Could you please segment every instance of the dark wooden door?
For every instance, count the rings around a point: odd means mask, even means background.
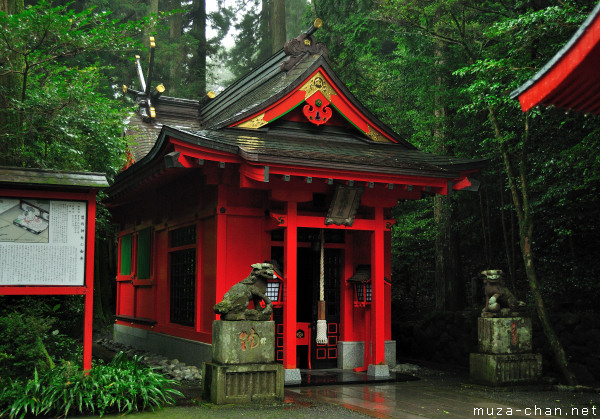
[[[299,268],[305,276],[302,280],[304,290],[298,293],[299,298],[298,302],[299,312],[298,322],[309,321],[311,325],[310,351],[311,367],[315,369],[337,368],[337,344],[339,335],[340,303],[340,281],[342,254],[341,249],[325,249],[324,256],[324,270],[325,274],[324,291],[326,306],[327,336],[327,343],[321,345],[316,343],[318,312],[318,303],[320,296],[319,270],[320,266],[320,252],[307,249],[301,249],[306,262],[301,263],[299,257]],[[310,305],[306,308],[306,301],[310,295]],[[300,314],[300,304],[304,305]],[[298,280],[300,285],[300,274]]]

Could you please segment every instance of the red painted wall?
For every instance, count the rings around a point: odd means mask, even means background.
[[[200,322],[200,330],[208,333],[212,333],[212,322],[216,317],[213,310],[216,298],[216,219],[213,217],[202,222],[202,240],[203,246],[201,272],[201,291]]]
[[[158,322],[154,327],[126,321],[120,323],[154,331],[204,342],[211,343],[212,322],[217,317],[213,311],[214,304],[222,299],[223,294],[233,285],[246,277],[251,269],[250,264],[271,259],[271,238],[267,228],[273,228],[273,223],[266,213],[267,207],[278,203],[269,201],[269,192],[265,190],[239,189],[234,167],[229,167],[229,172],[223,170],[221,177],[225,184],[208,184],[200,172],[190,172],[184,182],[169,183],[164,186],[141,192],[139,198],[131,197],[134,203],[117,209],[115,218],[120,220],[123,233],[153,225],[151,281],[135,286],[129,282],[119,282],[117,314],[154,320]],[[188,327],[169,323],[169,267],[168,263],[169,231],[193,223],[197,226],[197,279],[196,288],[197,302],[195,327]],[[351,276],[358,265],[371,263],[371,231],[347,231],[341,287],[341,308],[340,339],[344,341],[363,341],[366,336],[367,309],[354,306],[354,287],[346,285],[345,280]],[[385,276],[391,278],[391,265],[390,232],[385,232]],[[385,339],[391,339],[391,313],[386,309],[385,318]],[[390,308],[391,296],[391,286],[385,285],[385,305]],[[362,208],[362,217],[369,217],[369,208]],[[154,202],[165,202],[160,206]]]
[[[263,262],[270,259],[270,253],[265,253],[265,248],[264,244],[269,238],[268,234],[264,231],[263,217],[231,216],[227,216],[227,263],[226,278],[221,278],[227,291],[233,285],[248,276],[251,270],[251,264],[259,262]],[[217,296],[220,301],[222,296]]]

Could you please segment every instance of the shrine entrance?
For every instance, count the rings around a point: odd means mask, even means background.
[[[308,228],[298,228],[297,268],[296,313],[296,326],[295,331],[297,364],[300,369],[314,369],[337,368],[337,344],[339,339],[340,303],[340,286],[344,260],[345,232],[338,230],[325,230],[324,269],[324,288],[325,310],[327,326],[327,344],[317,344],[316,339],[317,334],[318,304],[320,297],[320,229]],[[273,318],[276,324],[276,361],[283,362],[283,327],[285,304],[284,307],[275,307]],[[275,245],[271,247],[272,258],[279,266],[283,266],[283,247]],[[281,230],[272,233],[273,243],[277,243],[284,238]]]
[[[297,340],[297,360],[299,368],[305,368],[320,369],[337,367],[337,344],[339,336],[340,304],[340,281],[343,258],[343,249],[332,248],[334,242],[343,243],[344,234],[325,234],[324,267],[324,278],[323,285],[324,289],[325,311],[327,326],[327,342],[323,344],[317,344],[316,339],[317,335],[318,303],[320,299],[320,247],[318,239],[319,233],[317,229],[301,229],[299,231],[298,265],[297,276],[297,321],[298,325]],[[307,333],[309,336],[299,336]]]

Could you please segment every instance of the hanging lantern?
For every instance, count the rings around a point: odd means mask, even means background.
[[[354,284],[355,288],[355,302],[362,303],[371,303],[371,284],[370,280],[367,282],[357,282]]]
[[[354,305],[357,307],[364,307],[372,302],[372,292],[371,269],[371,265],[359,265],[352,276],[347,279],[346,284],[354,286]],[[388,278],[384,277],[384,282],[387,286],[391,286],[391,282]]]
[[[347,280],[347,283],[354,286],[354,305],[358,307],[364,307],[366,304],[371,302],[371,265],[359,265],[356,269],[352,277]]]
[[[283,304],[282,300],[283,298],[283,282],[281,274],[275,268],[274,274],[272,279],[268,280],[267,285],[266,295],[271,301],[274,307],[281,307]]]

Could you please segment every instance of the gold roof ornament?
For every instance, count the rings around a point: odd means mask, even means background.
[[[333,88],[319,71],[298,90],[306,91],[306,98],[312,96],[316,91],[320,91],[324,95],[328,101],[331,101],[331,95],[335,95],[337,94]]]
[[[243,128],[256,129],[260,128],[268,123],[269,122],[264,120],[265,113],[262,113],[262,114],[255,117],[238,125],[236,127]]]

